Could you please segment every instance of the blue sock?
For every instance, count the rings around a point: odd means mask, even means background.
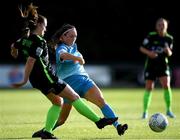
[[[105,117],[110,118],[115,118],[116,116],[111,107],[107,104],[105,104],[101,109],[102,112]],[[113,123],[114,127],[118,127],[116,126],[119,125],[118,121],[117,121]]]

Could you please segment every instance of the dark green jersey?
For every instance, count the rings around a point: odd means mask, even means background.
[[[52,68],[51,64],[49,62],[49,57],[47,44],[45,40],[41,37],[33,34],[34,35],[30,35],[28,39],[31,43],[30,43],[31,45],[29,51],[29,56],[35,58],[36,60],[32,71],[30,75],[30,81],[33,86],[33,87],[37,87],[39,85],[44,84],[45,86],[45,82],[47,84],[52,84],[58,81],[58,79],[55,75],[55,73],[53,69]]]
[[[154,59],[149,59],[151,58],[147,57],[146,64],[145,66],[148,67],[158,67],[165,68],[167,67],[169,62],[168,61],[168,57],[166,53],[164,52],[164,48],[166,45],[167,44],[170,48],[171,50],[173,47],[173,37],[169,34],[168,33],[163,37],[159,36],[157,32],[150,32],[146,38],[144,40],[142,44],[142,48],[143,47],[147,49],[155,52],[158,53],[158,57]]]
[[[18,48],[18,57],[17,58],[18,62],[22,62],[25,63],[27,59],[27,58],[29,55],[29,49],[31,45],[31,40],[30,42],[26,36],[25,36],[19,39],[14,43],[14,46],[17,50]]]
[[[50,92],[52,92],[56,94],[58,94],[66,87],[66,83],[64,82],[55,75],[55,72],[51,65],[49,61],[49,54],[47,44],[45,39],[44,39],[40,36],[33,34],[32,34],[28,37],[22,38],[15,42],[15,48],[18,49],[19,54],[18,55],[19,59],[23,59],[26,62],[28,57],[32,57],[36,60],[34,64],[33,68],[30,74],[29,79],[30,82],[33,87],[39,89],[42,93],[46,95],[47,94]]]

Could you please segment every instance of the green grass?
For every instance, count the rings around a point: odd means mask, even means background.
[[[151,131],[148,125],[148,120],[141,120],[142,110],[142,100],[144,89],[103,89],[104,96],[106,100],[111,106],[119,117],[119,121],[123,123],[128,123],[129,128],[126,134],[121,137],[117,135],[116,129],[112,126],[108,126],[101,130],[97,129],[94,123],[77,113],[77,110],[73,109],[66,123],[62,127],[55,130],[54,134],[62,140],[103,140],[134,139],[180,139],[180,89],[173,89],[173,99],[172,108],[176,116],[176,119],[169,119],[169,125],[165,131],[158,133]],[[40,92],[36,90],[0,90],[0,140],[11,139],[30,139],[33,132],[40,129],[44,126],[44,122],[46,117],[46,113],[48,109],[51,105],[49,101]],[[160,89],[155,89],[153,92],[152,102],[149,111],[150,115],[156,112],[160,112],[165,113],[165,104],[162,92],[164,92]],[[88,102],[89,105],[102,117],[101,113],[97,107]]]

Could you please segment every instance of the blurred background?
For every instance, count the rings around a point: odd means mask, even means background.
[[[91,77],[102,87],[144,87],[143,70],[145,56],[139,52],[140,45],[147,33],[154,30],[155,22],[159,17],[163,17],[169,20],[169,27],[168,32],[174,36],[174,44],[173,55],[170,60],[172,71],[172,87],[180,87],[180,63],[178,55],[180,55],[180,46],[179,48],[180,40],[180,31],[179,27],[180,23],[180,17],[178,14],[177,2],[173,1],[168,1],[168,2],[161,0],[156,1],[148,0],[141,2],[126,0],[102,0],[104,1],[96,0],[69,0],[65,1],[61,0],[14,0],[10,1],[8,0],[3,2],[1,12],[1,35],[0,58],[0,88],[7,88],[11,82],[17,81],[22,78],[23,64],[14,60],[10,54],[10,47],[11,43],[18,39],[20,27],[18,5],[25,6],[32,2],[35,5],[39,7],[38,9],[39,13],[47,17],[48,21],[47,31],[45,37],[48,41],[53,34],[63,23],[69,23],[76,26],[78,33],[77,43],[80,51],[83,55],[86,61],[86,65],[85,66]],[[27,88],[31,86],[28,84]]]

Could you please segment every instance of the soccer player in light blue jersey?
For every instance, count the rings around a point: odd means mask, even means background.
[[[76,42],[75,42],[77,38],[77,31],[75,27],[75,26],[69,24],[65,24],[54,34],[53,39],[56,45],[55,49],[56,55],[56,72],[58,76],[58,77],[62,79],[72,87],[80,96],[80,97],[84,98],[89,101],[98,106],[105,117],[110,118],[108,117],[112,118],[116,117],[116,115],[110,106],[106,102],[101,91],[95,83],[89,76],[85,69],[84,68],[85,61],[81,53],[78,51]],[[58,121],[56,125],[56,127],[63,124],[67,119],[70,112],[72,106],[70,102],[68,100],[64,99],[64,104]],[[122,124],[117,121],[113,124],[115,128],[116,128],[119,135],[123,135],[126,130],[128,129],[128,125],[126,124]]]

